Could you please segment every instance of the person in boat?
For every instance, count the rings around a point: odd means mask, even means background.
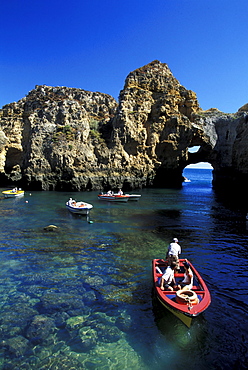
[[[178,243],[178,239],[177,238],[173,238],[173,240],[169,245],[168,250],[166,256],[167,261],[168,259],[168,265],[171,265],[172,262],[176,262],[177,266],[177,270],[179,270],[179,256],[181,253],[181,247]]]
[[[120,189],[119,188],[118,195],[123,195],[123,191]]]
[[[191,290],[193,286],[193,273],[187,260],[186,259],[183,263],[185,269],[184,278],[182,281],[180,281],[178,285],[179,289],[184,290]]]
[[[18,190],[16,186],[12,191],[13,193],[17,193]]]
[[[69,201],[69,205],[72,206],[76,206],[76,201],[74,199],[70,198]]]
[[[70,198],[68,202],[69,206],[75,206],[76,205],[76,201],[71,198]]]
[[[107,195],[111,195],[109,196],[113,195],[113,193],[110,189],[107,193]]]
[[[172,262],[170,266],[167,267],[164,273],[161,278],[161,284],[160,286],[161,290],[167,290],[171,291],[179,289],[178,288],[178,286],[176,284],[174,273],[177,267],[177,266],[176,262]]]

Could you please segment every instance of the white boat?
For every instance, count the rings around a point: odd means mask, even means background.
[[[90,204],[85,202],[80,202],[82,201],[77,202],[74,200],[70,199],[67,203],[66,201],[66,208],[72,213],[84,215],[88,215],[90,211],[93,207],[94,206]]]
[[[140,199],[141,195],[137,194],[126,194],[124,195],[128,196],[129,199],[127,200],[132,201],[138,201]]]
[[[99,200],[102,200],[114,202],[126,202],[130,199],[129,198],[127,195],[115,194],[99,194],[98,197]]]
[[[184,182],[191,182],[191,180],[185,177],[184,178]]]
[[[20,189],[15,188],[15,189],[10,190],[2,191],[2,195],[3,194],[5,198],[14,198],[24,196],[24,191]]]

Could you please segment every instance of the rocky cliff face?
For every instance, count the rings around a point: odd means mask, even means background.
[[[110,95],[63,87],[37,86],[24,98],[17,102],[4,106],[0,113],[0,177],[2,186],[12,183],[27,189],[46,190],[83,190],[92,189],[99,190],[122,187],[126,190],[144,186],[181,186],[182,170],[186,165],[200,161],[208,161],[214,166],[214,180],[217,185],[229,177],[248,182],[248,147],[247,143],[248,131],[247,116],[245,107],[235,114],[225,114],[215,109],[203,112],[199,106],[195,92],[183,87],[173,75],[166,64],[155,61],[132,72],[127,76],[124,87],[119,96],[119,105]],[[188,148],[199,144],[200,148],[197,153],[190,154]]]
[[[230,192],[233,197],[232,191],[238,191],[244,194],[246,199],[248,200],[246,195],[248,182],[248,111],[240,110],[234,114],[228,114],[215,110],[210,110],[200,114],[196,115],[194,120],[198,125],[203,126],[204,135],[211,138],[209,144],[203,144],[200,148],[198,153],[192,154],[189,156],[190,162],[196,163],[199,161],[208,161],[213,167],[213,184],[216,189],[220,190],[224,193],[225,191]]]
[[[17,183],[25,188],[49,190],[67,188],[78,189],[85,189],[91,187],[90,182],[101,165],[101,161],[108,160],[107,145],[102,139],[98,130],[101,125],[107,126],[115,113],[117,105],[116,101],[109,95],[62,87],[36,86],[35,90],[31,91],[28,95],[17,103],[13,103],[4,107],[1,112],[1,130],[0,134],[1,146],[0,169],[3,183],[10,182]]]

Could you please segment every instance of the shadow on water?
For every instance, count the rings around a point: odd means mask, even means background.
[[[175,369],[182,369],[186,368],[195,369],[207,369],[211,368],[211,360],[204,360],[204,363],[200,358],[194,357],[194,353],[197,353],[199,350],[208,352],[208,348],[204,348],[203,343],[206,343],[207,334],[207,322],[205,319],[203,314],[198,317],[193,319],[191,327],[189,328],[181,322],[179,318],[178,318],[165,308],[158,300],[155,294],[154,290],[152,290],[152,308],[154,317],[154,321],[164,342],[167,347],[171,347],[175,349],[178,357],[176,363],[174,364],[175,358],[171,358],[170,368]],[[167,356],[164,354],[165,360]]]
[[[181,211],[180,210],[166,209],[161,209],[157,211],[157,215],[165,217],[169,219],[178,219],[180,217],[181,213]]]

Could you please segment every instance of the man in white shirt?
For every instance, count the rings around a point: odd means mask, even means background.
[[[177,238],[173,238],[173,240],[170,244],[168,248],[168,249],[166,257],[168,259],[168,263],[170,266],[172,262],[176,262],[177,266],[177,269],[179,269],[179,256],[181,253],[181,247],[178,243],[178,239]]]
[[[176,289],[177,287],[175,280],[174,274],[174,270],[175,272],[177,266],[175,262],[173,262],[170,264],[172,265],[167,267],[161,279],[161,284],[160,286],[161,290],[168,290],[172,291]]]

